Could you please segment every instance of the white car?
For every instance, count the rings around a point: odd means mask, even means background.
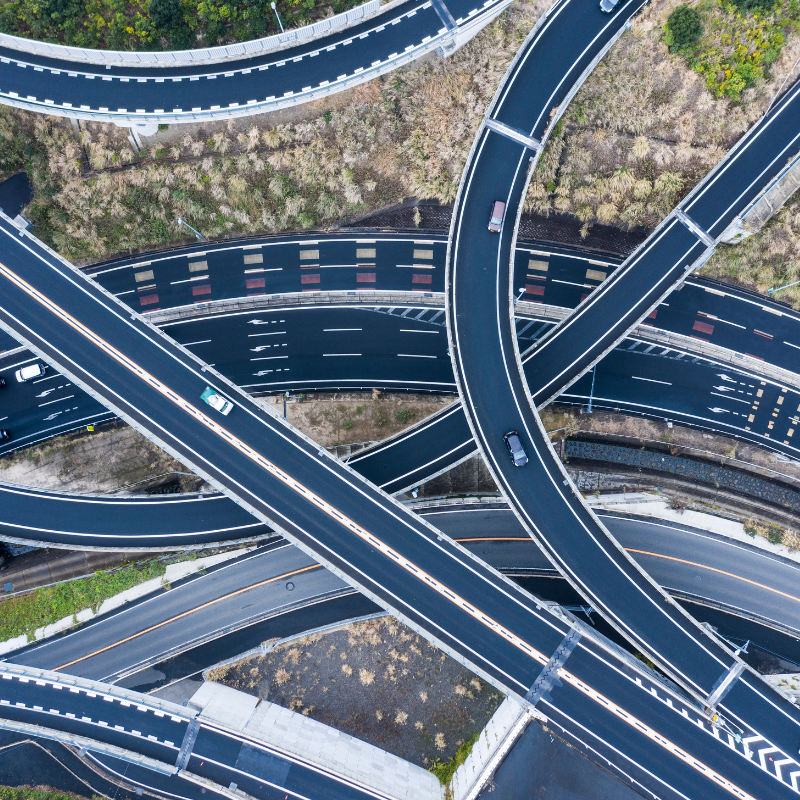
[[[205,402],[217,411],[223,415],[228,415],[233,408],[233,403],[219,394],[210,387],[206,387],[200,397]]]
[[[15,372],[15,376],[18,382],[24,382],[41,376],[45,374],[46,370],[45,366],[40,363],[36,363],[23,367]]]

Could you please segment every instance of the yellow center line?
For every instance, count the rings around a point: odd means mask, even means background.
[[[91,330],[0,262],[0,274],[64,322],[180,408],[227,441],[233,447],[366,542],[456,605],[474,619],[490,629],[543,666],[549,661],[547,657],[434,578],[336,509],[188,402]],[[567,671],[560,669],[557,673],[574,687],[609,710],[621,719],[742,800],[756,800],[730,781],[684,752],[664,737]]]
[[[120,640],[53,669],[52,671],[58,671],[66,668],[107,651],[187,616],[214,605],[219,602],[259,587],[299,574],[312,570],[321,569],[320,565],[313,565],[288,572],[235,591],[195,607]]]

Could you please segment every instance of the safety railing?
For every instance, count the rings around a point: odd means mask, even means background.
[[[356,8],[303,27],[259,39],[203,49],[155,52],[100,50],[36,41],[0,32],[0,46],[37,55],[90,64],[143,67],[169,67],[212,63],[264,54],[311,40],[361,21],[377,13],[381,6],[381,0],[370,0]]]

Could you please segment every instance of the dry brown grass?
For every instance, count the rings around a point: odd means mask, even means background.
[[[269,115],[185,134],[178,127],[172,140],[152,146],[146,156],[152,162],[124,167],[137,159],[120,128],[94,123],[85,124],[81,143],[92,168],[101,174],[84,175],[81,170],[82,150],[65,120],[30,115],[6,108],[0,110],[1,135],[28,142],[36,154],[27,158],[37,193],[29,213],[37,225],[37,234],[70,260],[89,260],[176,243],[186,237],[175,221],[180,215],[211,239],[229,234],[323,227],[413,195],[450,202],[454,197],[466,155],[491,95],[522,40],[550,0],[519,1],[452,57],[432,60],[356,88],[328,104],[310,103],[305,117],[288,124],[271,124]]]
[[[700,272],[705,275],[732,282],[765,294],[769,288],[774,288],[800,280],[800,197],[795,195],[762,230],[735,246],[721,246]],[[796,308],[800,308],[800,285],[776,293],[775,298],[790,303]]]
[[[683,55],[671,54],[661,40],[663,23],[681,0],[646,7],[581,88],[546,147],[526,197],[526,209],[539,213],[559,212],[577,215],[587,226],[595,221],[626,226],[655,226],[696,183],[721,159],[727,149],[744,133],[763,112],[800,53],[800,37],[790,39],[779,60],[772,66],[770,82],[761,81],[743,92],[739,104],[726,97],[717,99],[706,87],[702,76],[688,68]]]

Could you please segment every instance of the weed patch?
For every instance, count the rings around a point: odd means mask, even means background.
[[[88,608],[96,612],[105,600],[150,579],[163,576],[167,566],[159,562],[150,562],[139,565],[134,565],[111,572],[98,572],[92,577],[62,583],[54,586],[41,588],[33,592],[0,600],[0,642],[24,634],[32,641],[35,630]]]

